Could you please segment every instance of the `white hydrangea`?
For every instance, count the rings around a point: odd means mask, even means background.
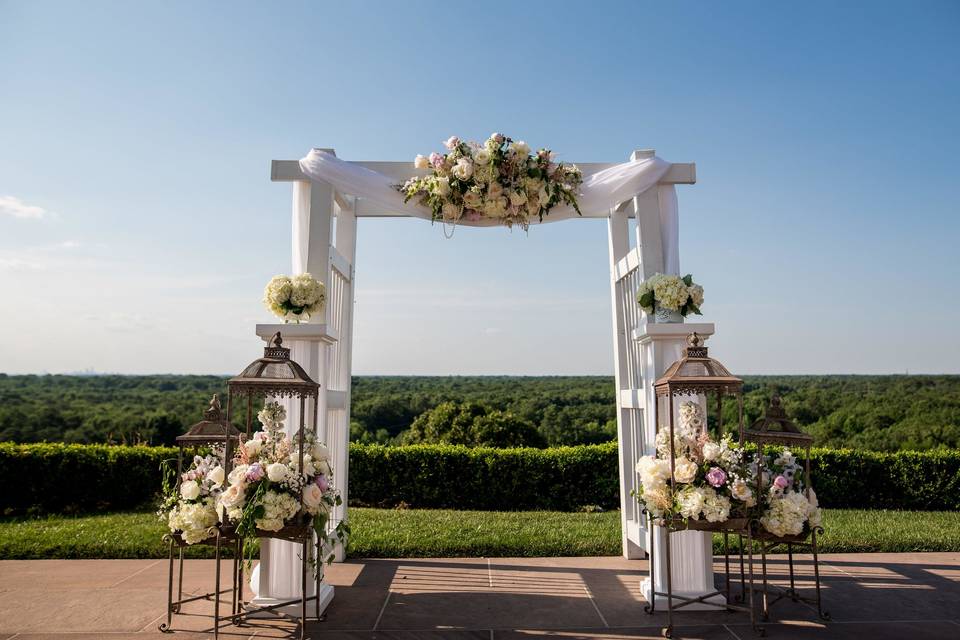
[[[705,489],[689,486],[678,492],[676,499],[680,516],[694,520],[698,520],[705,503]]]
[[[264,515],[255,521],[256,527],[268,531],[278,531],[283,527],[285,522],[291,518],[299,511],[300,505],[297,499],[287,493],[271,491],[266,491],[263,496],[262,504],[264,508]]]
[[[769,507],[764,513],[760,520],[765,529],[776,536],[795,535],[802,533],[804,525],[818,509],[812,505],[801,492],[790,491],[779,495],[771,495],[769,499]]]
[[[202,541],[213,535],[215,526],[218,520],[213,498],[206,498],[197,502],[190,503],[180,502],[170,512],[168,518],[168,525],[171,531],[180,531],[185,542],[189,544],[194,544]]]
[[[726,496],[720,495],[712,488],[706,487],[701,490],[704,496],[704,500],[702,509],[705,519],[710,522],[725,522],[729,517],[731,506],[731,502]]]

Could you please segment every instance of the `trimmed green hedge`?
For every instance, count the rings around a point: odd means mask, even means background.
[[[177,449],[164,447],[56,444],[52,443],[32,444],[0,443],[0,513],[11,514],[28,512],[51,513],[66,513],[132,509],[148,503],[159,492],[161,485],[160,462],[177,456]]]
[[[498,449],[440,445],[387,446],[351,444],[349,501],[355,505],[494,510],[541,510],[572,511],[592,506],[610,509],[619,507],[616,443],[543,449]],[[160,488],[160,462],[177,456],[175,448],[86,445],[0,443],[0,513],[63,513],[132,509],[151,501]],[[816,449],[812,460],[815,486],[822,505],[833,508],[877,508],[923,510],[960,510],[960,451],[878,453],[863,451]]]

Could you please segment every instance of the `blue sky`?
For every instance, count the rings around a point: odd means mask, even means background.
[[[298,159],[312,146],[334,147],[343,159],[405,160],[436,149],[448,135],[479,139],[496,130],[557,151],[567,161],[620,161],[636,148],[655,148],[665,160],[698,163],[698,185],[680,187],[681,267],[706,287],[705,320],[718,323],[713,352],[738,373],[959,372],[960,176],[953,158],[960,138],[960,5],[955,2],[849,3],[382,3],[0,2],[0,371],[233,372],[258,353],[252,325],[271,319],[259,302],[265,281],[290,267],[290,186],[269,181],[270,159]],[[451,241],[423,220],[361,220],[358,238],[355,373],[607,374],[613,372],[605,221],[571,221],[513,233],[503,229],[459,229]]]

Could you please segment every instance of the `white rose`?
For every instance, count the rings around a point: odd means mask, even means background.
[[[182,497],[187,500],[193,500],[199,497],[201,491],[200,486],[196,481],[191,480],[183,483],[180,488],[180,492]]]
[[[221,486],[225,479],[225,471],[223,467],[218,466],[208,472],[205,478],[215,486]]]
[[[454,176],[461,180],[466,180],[470,178],[473,173],[473,165],[467,158],[461,158],[452,169]]]
[[[676,481],[680,483],[691,483],[696,477],[698,467],[693,461],[684,456],[682,456],[675,459],[674,466],[674,476]]]
[[[490,160],[490,155],[489,151],[484,148],[480,148],[474,155],[474,160],[477,164],[484,165],[488,164]]]
[[[329,450],[327,446],[323,444],[318,442],[313,444],[311,451],[311,455],[313,459],[318,461],[322,460],[326,460],[330,458]]]
[[[519,207],[526,203],[527,199],[526,194],[521,191],[514,191],[510,193],[510,201],[513,206]]]
[[[417,155],[415,159],[414,164],[415,168],[420,169],[429,169],[430,165],[428,158],[422,155]]]
[[[449,183],[449,179],[445,177],[438,177],[435,182],[437,192],[440,196],[444,197],[450,194],[451,188]]]
[[[243,445],[245,450],[249,458],[256,458],[259,454],[262,448],[262,441],[257,439],[252,439],[247,441]]]
[[[242,486],[238,484],[233,484],[220,496],[220,503],[228,509],[239,506],[244,500],[245,496],[245,492]]]
[[[721,452],[721,446],[713,442],[708,442],[703,445],[702,451],[705,461],[712,461],[717,459]]]
[[[737,479],[731,486],[731,494],[737,499],[746,502],[750,501],[753,495],[752,490],[747,482],[742,479]]]
[[[530,148],[525,141],[516,141],[511,144],[511,148],[515,154],[519,156],[524,157],[528,155],[530,151]]]
[[[464,205],[472,209],[479,209],[482,203],[482,199],[480,195],[473,191],[469,191],[464,194]]]
[[[323,493],[317,485],[313,483],[309,483],[303,490],[303,501],[305,506],[314,510],[320,505],[323,497]]]
[[[451,203],[445,203],[442,208],[442,215],[445,220],[458,220],[461,216],[461,207],[455,204]]]
[[[273,463],[267,466],[267,476],[271,482],[280,482],[286,478],[288,471],[287,466],[281,463]]]
[[[232,485],[241,484],[243,481],[250,466],[242,464],[235,467],[228,476],[228,482]]]

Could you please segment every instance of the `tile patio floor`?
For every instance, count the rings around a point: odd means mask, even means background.
[[[639,588],[647,563],[606,556],[602,558],[539,558],[359,560],[328,567],[326,579],[336,587],[336,596],[323,623],[307,627],[313,640],[491,640],[544,638],[658,638],[665,614],[645,615]],[[0,640],[185,639],[212,637],[212,602],[194,602],[173,623],[178,632],[170,636],[156,631],[165,609],[166,562],[153,560],[49,560],[41,561],[0,561]],[[783,600],[772,608],[767,630],[769,638],[868,640],[885,638],[960,639],[960,553],[922,554],[825,555],[822,575],[825,605],[834,621],[822,624],[808,606]],[[755,637],[744,614],[720,612],[677,612],[675,638],[745,640]],[[290,637],[293,624],[259,621],[254,626],[222,628],[223,640]],[[186,564],[185,589],[198,593],[210,589],[213,561],[195,560]],[[809,557],[799,556],[801,588],[812,585]],[[779,582],[786,576],[783,558],[773,558],[774,573]]]

